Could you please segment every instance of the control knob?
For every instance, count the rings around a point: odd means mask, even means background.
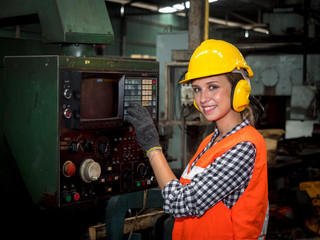
[[[107,142],[103,141],[101,141],[98,146],[98,150],[100,154],[104,154],[107,153],[108,149],[108,145]]]
[[[79,150],[79,143],[75,141],[72,141],[69,146],[69,151],[72,153],[77,153]]]
[[[101,137],[97,140],[97,144],[95,146],[96,151],[103,156],[106,157],[109,155],[110,151],[110,143],[108,138],[106,137]]]
[[[146,176],[148,172],[148,168],[144,163],[140,163],[137,168],[137,173],[138,177],[144,177]]]
[[[93,159],[86,159],[81,165],[80,169],[80,173],[81,177],[84,182],[89,183],[92,181],[97,181],[99,178],[101,174],[101,167],[99,163],[94,161]]]
[[[91,140],[87,139],[83,140],[83,141],[82,145],[85,152],[92,152],[93,150],[93,145]]]

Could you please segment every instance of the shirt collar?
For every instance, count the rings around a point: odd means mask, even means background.
[[[250,123],[248,119],[244,119],[241,123],[237,125],[233,128],[227,133],[218,140],[217,142],[226,137],[232,134],[249,125],[250,125]],[[216,128],[212,137],[211,142],[213,142],[219,134],[219,132],[218,128]]]

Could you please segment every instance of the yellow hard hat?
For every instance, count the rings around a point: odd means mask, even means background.
[[[188,81],[204,77],[232,72],[235,68],[236,69],[240,70],[241,68],[246,70],[248,75],[249,79],[253,77],[253,73],[251,69],[247,64],[244,58],[241,53],[236,47],[231,44],[221,40],[210,39],[203,42],[194,52],[189,62],[188,71],[185,75],[185,79],[179,82],[180,83],[188,82]]]

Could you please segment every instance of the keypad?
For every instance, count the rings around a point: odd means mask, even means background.
[[[127,113],[126,109],[130,104],[130,102],[136,102],[147,108],[151,116],[155,119],[156,119],[157,107],[157,79],[142,79],[132,78],[129,78],[125,79],[125,83],[124,112],[125,116]]]

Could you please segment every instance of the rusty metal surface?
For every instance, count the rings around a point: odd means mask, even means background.
[[[190,2],[189,17],[189,49],[192,50],[196,49],[201,43],[204,39],[204,35],[205,17],[205,0],[191,0]]]

